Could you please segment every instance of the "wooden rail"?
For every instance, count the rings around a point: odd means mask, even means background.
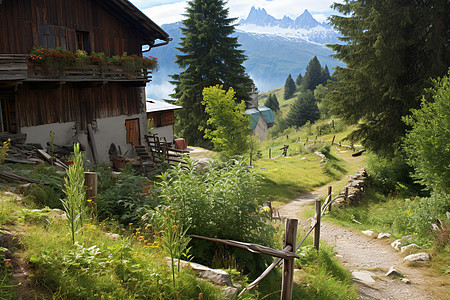
[[[4,54],[0,56],[0,81],[71,81],[75,82],[80,81],[138,81],[148,82],[152,77],[151,72],[145,69],[139,70],[130,70],[121,66],[108,65],[108,66],[93,65],[79,66],[67,66],[59,68],[49,69],[47,65],[43,64],[34,64],[28,62],[28,55],[16,54],[6,55]]]

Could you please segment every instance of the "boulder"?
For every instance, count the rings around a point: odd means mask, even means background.
[[[409,249],[416,249],[420,247],[418,245],[413,243],[414,244],[411,244],[404,246],[400,248],[401,253],[402,253],[408,250]]]
[[[400,280],[406,284],[411,284],[411,281],[410,280],[406,278],[403,278]]]
[[[374,231],[370,230],[364,230],[366,231],[362,231],[362,233],[370,237],[374,237],[375,235]]]
[[[359,281],[366,283],[373,283],[376,281],[371,277],[374,276],[376,275],[372,273],[367,271],[353,271],[352,274],[353,279]]]
[[[385,276],[394,277],[403,277],[404,275],[393,267],[391,267],[388,272],[387,272]]]
[[[392,235],[389,233],[379,233],[377,238],[379,239],[386,238],[390,237]]]
[[[407,262],[428,262],[430,259],[430,257],[428,253],[423,252],[421,253],[413,254],[406,256],[403,260]]]

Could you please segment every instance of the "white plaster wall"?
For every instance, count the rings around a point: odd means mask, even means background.
[[[108,151],[112,142],[121,150],[123,155],[130,157],[135,156],[132,145],[126,142],[126,130],[125,121],[128,119],[134,119],[139,118],[140,126],[141,144],[144,144],[144,136],[147,125],[146,114],[141,114],[137,115],[122,116],[99,119],[95,120],[93,128],[94,138],[100,162],[109,162],[109,158]],[[93,162],[93,157],[86,132],[82,132],[75,136],[75,122],[67,123],[56,123],[30,127],[22,127],[21,132],[27,134],[27,143],[40,143],[45,150],[46,145],[50,140],[49,132],[53,130],[55,137],[54,143],[58,145],[71,145],[76,140],[86,147],[86,158]]]
[[[166,126],[154,128],[153,127],[152,133],[157,133],[160,139],[164,137],[166,138],[167,142],[172,142],[174,138],[174,127],[173,125],[170,125]]]
[[[66,123],[55,123],[37,126],[29,127],[21,127],[21,133],[27,134],[26,143],[36,143],[40,144],[45,150],[47,143],[51,141],[50,136],[50,131],[54,131],[54,143],[58,145],[68,145],[72,143],[72,139],[75,133],[75,122],[70,122]]]
[[[255,129],[254,130],[254,134],[257,135],[260,139],[260,141],[264,140],[267,134],[268,128],[267,124],[261,114],[259,114],[259,117],[258,122]]]

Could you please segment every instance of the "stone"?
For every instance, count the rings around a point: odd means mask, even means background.
[[[362,231],[362,233],[370,237],[376,236],[375,235],[375,233],[371,230],[364,230],[366,231]]]
[[[180,266],[184,268],[190,268],[200,275],[202,278],[207,280],[215,284],[222,286],[226,286],[236,288],[233,284],[231,280],[231,275],[225,271],[220,269],[212,269],[203,265],[197,263],[184,261],[185,260],[180,260]],[[168,256],[166,259],[170,266],[171,261]],[[174,262],[178,266],[178,261],[176,258]]]
[[[413,243],[414,244],[411,244],[404,246],[400,248],[401,253],[402,253],[410,249],[416,249],[420,247],[418,245]]]
[[[377,238],[379,239],[386,238],[390,237],[392,235],[389,233],[379,233]]]
[[[372,276],[376,276],[372,273],[367,271],[353,271],[352,274],[353,279],[356,280],[366,283],[374,283],[375,281],[372,277]]]
[[[402,260],[409,262],[426,262],[430,260],[430,257],[428,253],[422,252],[421,253],[413,254],[407,256]]]
[[[396,277],[403,277],[404,275],[393,267],[391,267],[388,272],[387,272],[385,276]]]
[[[411,284],[411,281],[410,280],[406,278],[403,278],[400,280],[406,284]]]
[[[391,246],[398,251],[400,250],[401,243],[401,239],[399,239],[395,240],[395,241],[391,243]]]

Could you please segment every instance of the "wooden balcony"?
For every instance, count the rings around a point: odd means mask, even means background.
[[[120,66],[108,65],[109,66],[91,65],[87,65],[82,67],[68,66],[58,69],[50,69],[44,64],[33,64],[28,61],[28,55],[22,55],[14,54],[10,55],[0,54],[0,82],[7,83],[24,82],[107,82],[111,81],[127,83],[135,85],[144,85],[151,80],[151,71],[145,70],[129,70]]]

